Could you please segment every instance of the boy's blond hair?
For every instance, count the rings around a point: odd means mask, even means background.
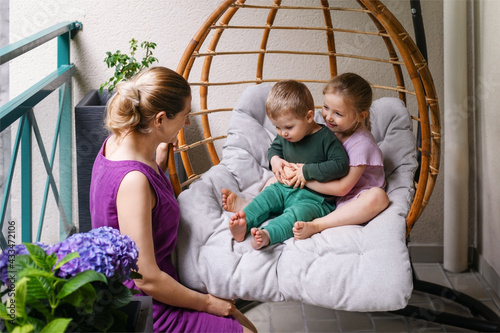
[[[266,113],[269,118],[274,119],[285,114],[291,114],[299,118],[304,118],[310,109],[314,111],[314,100],[309,90],[305,84],[294,80],[283,80],[276,83],[271,90],[266,101]]]

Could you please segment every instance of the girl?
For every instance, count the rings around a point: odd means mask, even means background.
[[[320,193],[339,197],[336,201],[337,209],[325,216],[314,220],[310,222],[298,221],[294,224],[293,231],[295,239],[305,239],[328,228],[346,225],[359,225],[369,221],[385,209],[389,205],[389,200],[385,190],[385,178],[382,153],[370,131],[369,111],[372,101],[372,91],[368,82],[358,75],[353,73],[345,73],[334,78],[328,82],[323,91],[324,99],[322,114],[328,128],[334,132],[346,150],[349,157],[349,173],[341,179],[323,183],[315,181],[309,181],[304,185]],[[222,199],[224,208],[230,211],[239,210],[247,203],[227,189],[222,189]],[[295,183],[293,174],[286,181],[290,183]]]
[[[233,302],[191,290],[180,284],[171,259],[171,254],[176,244],[179,219],[179,208],[170,183],[165,174],[166,168],[167,144],[175,142],[178,131],[189,122],[191,95],[190,86],[182,76],[164,67],[155,67],[140,73],[132,79],[117,85],[115,94],[108,103],[106,125],[112,133],[105,141],[95,161],[92,173],[90,196],[92,227],[110,226],[131,237],[135,242],[139,250],[138,266],[142,279],[130,281],[128,286],[141,291],[140,295],[149,295],[153,297],[154,332],[249,332],[256,329],[235,307]],[[238,317],[245,327],[231,315]]]

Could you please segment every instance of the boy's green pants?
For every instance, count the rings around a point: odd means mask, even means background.
[[[263,228],[268,231],[270,238],[270,244],[281,242],[294,236],[292,229],[296,221],[304,221],[309,222],[316,218],[324,216],[328,214],[335,209],[335,205],[329,203],[322,197],[305,189],[295,188],[276,182],[267,187],[244,208],[247,222],[247,235],[253,227],[257,227],[272,216],[278,216],[273,219]]]

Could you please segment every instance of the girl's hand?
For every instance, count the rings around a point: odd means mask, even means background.
[[[157,148],[156,151],[156,155],[155,159],[157,163],[163,171],[164,172],[166,172],[168,167],[168,152],[169,144],[165,143],[160,143]]]
[[[235,309],[234,301],[222,299],[209,294],[208,295],[208,304],[206,312],[215,315],[222,317],[228,316],[232,314]]]
[[[287,179],[284,169],[284,167],[291,167],[290,163],[283,159],[277,156],[273,156],[270,162],[272,170],[277,180],[281,183],[285,184],[285,180]]]

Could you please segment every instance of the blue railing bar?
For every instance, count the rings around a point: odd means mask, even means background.
[[[21,197],[21,241],[24,243],[32,243],[32,208],[33,204],[32,199],[33,188],[32,165],[32,127],[31,120],[29,116],[33,113],[33,109],[31,109],[23,115],[27,119],[21,135]],[[23,226],[30,226],[27,228]]]
[[[72,31],[81,29],[82,26],[80,22],[65,22],[53,26],[46,29],[40,32],[4,47],[0,49],[0,65],[1,65],[55,38],[65,33]]]
[[[26,109],[18,107],[33,107],[51,93],[60,87],[64,83],[71,79],[71,77],[75,74],[76,70],[74,65],[66,65],[59,68],[18,96],[8,102],[0,108],[0,132],[4,130],[23,115]]]
[[[39,242],[41,238],[41,232],[43,227],[44,219],[47,203],[49,187],[50,176],[48,174],[45,186],[41,212],[39,221],[37,234],[36,241]],[[64,107],[60,106],[55,130],[51,153],[50,162],[50,169],[52,170],[58,141],[60,128],[61,124],[61,120],[63,108]],[[63,101],[67,90],[63,89],[64,91],[62,99]],[[66,88],[67,83],[63,84],[63,88]]]
[[[40,152],[50,183],[55,200],[59,209],[60,215],[64,222],[66,230],[68,231],[71,229],[67,219],[66,218],[64,210],[61,206],[60,202],[60,198],[59,194],[51,168],[51,166],[48,160],[46,152],[41,135],[36,119],[33,112],[29,112],[30,119],[35,136]]]
[[[65,211],[65,216],[70,222],[73,221],[72,208],[72,183],[73,165],[72,158],[73,154],[72,149],[72,134],[73,112],[71,108],[71,96],[72,82],[69,80],[67,84],[59,89],[59,105],[63,110],[61,114],[61,128],[59,134],[59,170],[60,190],[61,199],[60,203]],[[57,61],[58,67],[70,64],[70,34],[68,33],[57,37],[58,51]],[[61,240],[67,237],[77,229],[73,224],[69,234],[66,228],[66,224],[60,218],[60,224],[59,231]]]
[[[26,120],[26,117],[22,117],[20,120],[16,137],[13,148],[9,170],[6,181],[0,214],[0,230],[2,230],[7,208],[8,199],[9,199],[13,176],[13,171],[15,167],[18,153],[21,139],[21,134],[23,130],[24,124]],[[2,233],[0,233],[0,245],[1,249],[6,249],[7,243]]]

